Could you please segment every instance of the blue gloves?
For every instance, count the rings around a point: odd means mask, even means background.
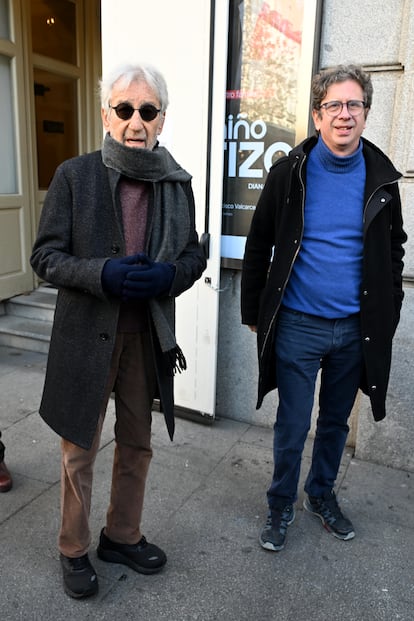
[[[160,296],[169,292],[175,275],[175,267],[172,263],[154,262],[144,255],[141,259],[141,263],[133,270],[129,271],[124,282],[123,295],[127,300],[147,299]]]
[[[141,255],[130,255],[125,257],[114,259],[109,259],[104,265],[101,276],[102,287],[106,293],[113,295],[117,297],[121,297],[124,282],[128,272],[134,268],[130,267],[134,265],[138,262]]]
[[[138,254],[120,258],[108,260],[104,265],[101,276],[102,286],[105,292],[111,295],[122,298],[124,301],[140,299],[142,300],[168,293],[175,275],[175,266],[169,263],[154,262],[144,254]]]

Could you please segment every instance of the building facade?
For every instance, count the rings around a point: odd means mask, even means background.
[[[178,302],[178,335],[189,362],[189,370],[177,379],[176,398],[178,408],[212,422],[219,416],[272,427],[278,394],[269,395],[260,411],[255,411],[257,371],[255,338],[240,322],[240,249],[251,209],[272,159],[313,131],[309,121],[309,81],[313,70],[343,62],[359,62],[372,73],[374,97],[365,135],[388,154],[403,175],[400,185],[408,240],[404,272],[406,296],[401,324],[396,336],[387,418],[382,423],[373,424],[366,398],[359,396],[352,417],[350,442],[359,456],[414,471],[414,460],[407,448],[414,442],[414,423],[410,414],[414,398],[412,350],[413,341],[414,219],[411,205],[414,198],[414,126],[410,112],[414,103],[414,1],[391,0],[380,8],[375,0],[367,0],[351,10],[340,0],[197,0],[154,0],[150,10],[139,0],[122,0],[119,4],[103,0],[0,0],[0,100],[2,107],[0,159],[0,301],[31,291],[39,285],[30,268],[29,258],[45,193],[56,165],[68,157],[99,148],[102,134],[96,88],[101,72],[124,60],[152,62],[162,70],[168,82],[171,102],[162,139],[181,164],[192,174],[197,208],[197,229],[206,235],[209,251],[208,267],[200,282]],[[236,162],[241,151],[262,153],[264,164]],[[243,175],[253,193],[239,197],[235,178]],[[247,133],[236,147],[233,140],[237,119]],[[226,230],[230,221],[236,229]]]

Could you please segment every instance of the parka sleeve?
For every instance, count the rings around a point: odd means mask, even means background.
[[[403,258],[405,253],[403,245],[407,240],[407,235],[404,231],[400,195],[398,184],[394,188],[395,194],[392,209],[391,240],[391,254],[393,285],[393,290],[395,313],[395,324],[394,329],[396,329],[399,321],[402,303],[404,295],[402,281],[402,274],[404,265]]]
[[[270,171],[256,207],[246,242],[242,268],[241,285],[241,309],[242,323],[248,325],[257,325],[261,294],[266,284],[269,269],[274,245],[276,211],[275,186],[277,178],[277,167],[273,167]]]

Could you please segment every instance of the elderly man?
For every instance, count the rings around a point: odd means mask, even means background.
[[[328,532],[340,540],[351,540],[355,534],[352,522],[342,512],[333,491],[348,432],[348,419],[359,388],[368,393],[375,421],[384,418],[393,336],[399,320],[403,296],[402,281],[404,233],[398,182],[401,175],[380,149],[362,137],[371,103],[373,90],[370,76],[360,66],[342,65],[317,73],[312,81],[312,113],[317,135],[305,140],[272,166],[255,212],[246,245],[242,279],[242,321],[257,333],[259,357],[259,408],[266,393],[277,386],[279,402],[274,430],[274,473],[267,495],[269,510],[267,521],[260,535],[260,543],[265,550],[278,551],[284,547],[287,528],[294,520],[302,453],[310,425],[316,378],[321,369],[318,417],[311,464],[305,485],[305,509],[319,518]]]
[[[66,593],[76,598],[92,595],[98,591],[98,579],[87,555],[91,539],[88,521],[90,508],[93,468],[98,448],[106,408],[111,392],[115,393],[115,448],[110,503],[98,548],[98,557],[105,561],[124,564],[139,572],[149,574],[159,571],[167,560],[161,548],[147,542],[140,529],[146,479],[151,457],[151,411],[154,398],[159,397],[171,440],[174,432],[173,397],[173,374],[186,366],[185,359],[176,341],[174,328],[175,298],[190,287],[201,275],[206,265],[195,228],[195,210],[190,176],[157,141],[164,124],[168,98],[166,83],[157,69],[146,66],[123,66],[101,81],[102,118],[105,135],[102,150],[69,160],[58,167],[47,194],[31,259],[32,267],[39,276],[59,289],[40,415],[62,438],[62,488],[61,525],[58,543]]]

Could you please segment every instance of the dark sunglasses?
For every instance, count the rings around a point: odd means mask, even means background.
[[[135,108],[129,103],[124,102],[117,105],[118,106],[113,106],[109,105],[109,107],[113,109],[119,118],[125,121],[130,119],[133,115],[135,110],[138,110],[142,120],[145,122],[148,122],[154,120],[161,109],[157,109],[153,104],[142,104],[139,108]]]

